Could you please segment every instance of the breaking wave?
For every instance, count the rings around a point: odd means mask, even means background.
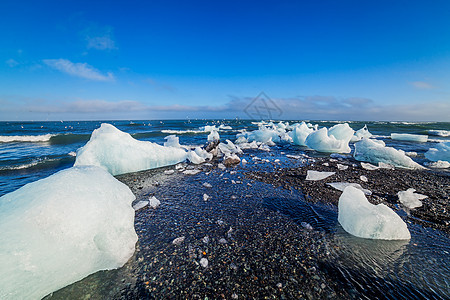
[[[32,136],[34,135],[14,136],[0,136],[0,143],[22,142],[47,142],[55,135],[51,134],[46,134],[44,135],[38,135]]]

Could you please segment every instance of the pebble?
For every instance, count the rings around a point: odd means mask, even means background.
[[[360,176],[360,180],[364,182],[368,182],[368,178],[366,176],[362,175]]]
[[[170,175],[171,175],[175,173],[175,170],[167,170],[163,172],[165,173],[163,174]]]

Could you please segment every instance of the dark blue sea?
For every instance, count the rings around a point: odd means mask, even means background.
[[[37,122],[0,122],[0,196],[13,191],[28,183],[48,176],[60,170],[71,167],[75,161],[77,149],[81,147],[88,141],[93,130],[100,127],[101,123],[109,123],[121,130],[130,134],[136,139],[163,144],[166,136],[173,134],[178,136],[182,145],[205,145],[209,132],[205,132],[202,127],[207,125],[228,126],[232,128],[219,131],[222,140],[229,139],[234,142],[237,134],[244,130],[250,131],[258,129],[258,122],[247,120],[136,120],[132,121],[79,121]],[[412,158],[422,164],[426,161],[423,154],[437,142],[450,140],[450,123],[433,123],[427,122],[421,123],[399,122],[347,122],[355,131],[366,125],[371,133],[379,139],[385,141],[386,145],[409,152],[415,152],[419,155]],[[408,142],[389,139],[391,133],[405,133],[430,135],[427,143]],[[345,122],[317,121],[306,121],[315,124],[328,127]],[[301,152],[304,148],[292,145],[286,150],[295,153]],[[290,125],[303,120],[288,120]]]

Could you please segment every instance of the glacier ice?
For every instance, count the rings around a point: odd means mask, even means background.
[[[150,207],[152,207],[154,209],[158,208],[160,204],[160,201],[154,196],[153,196],[149,199],[149,203]]]
[[[295,145],[304,146],[306,146],[305,141],[308,135],[314,131],[314,130],[308,127],[305,122],[302,122],[302,123],[296,126],[289,134],[291,137]]]
[[[443,169],[450,168],[450,163],[447,161],[443,161],[439,160],[435,162],[426,162],[425,165],[431,168]]]
[[[405,222],[392,210],[387,206],[383,204],[374,205],[369,202],[362,191],[352,186],[348,186],[344,190],[339,199],[338,208],[338,220],[344,230],[353,235],[358,237],[371,239],[394,240],[407,240],[411,238],[410,233]]]
[[[148,204],[149,206],[149,201],[146,201],[142,200],[138,202],[132,206],[135,211],[139,210],[147,206]]]
[[[372,135],[369,131],[367,127],[367,125],[364,126],[364,127],[356,131],[351,139],[351,142],[356,142],[364,138],[368,138],[372,137]]]
[[[433,147],[428,150],[425,154],[425,156],[428,160],[433,161],[440,161],[438,160],[450,162],[450,142],[440,142]]]
[[[329,136],[333,136],[338,140],[344,141],[348,143],[352,138],[355,132],[348,124],[349,123],[345,123],[341,124],[337,124],[332,127],[328,130],[328,134]]]
[[[335,174],[335,172],[323,172],[311,170],[308,170],[307,172],[307,176],[305,180],[315,181],[320,180],[322,180]]]
[[[405,191],[401,191],[397,193],[399,200],[402,204],[404,206],[411,209],[416,208],[422,206],[422,202],[419,200],[422,200],[428,197],[428,196],[416,193],[415,194],[416,189],[410,188],[409,189]]]
[[[309,134],[304,143],[310,148],[315,150],[319,152],[338,153],[350,153],[351,151],[347,140],[339,140],[333,135],[329,136],[327,128],[324,127],[320,129]],[[336,135],[338,135],[338,131],[336,131]]]
[[[166,147],[150,142],[136,140],[127,133],[121,131],[112,125],[103,123],[100,128],[94,130],[88,143],[84,146],[77,150],[77,156],[74,166],[90,165],[99,166],[105,169],[113,175],[116,175],[161,167],[175,164],[186,160],[187,156],[187,152],[180,148],[170,147]]]
[[[407,134],[392,133],[391,134],[391,139],[396,140],[409,141],[413,142],[417,142],[426,143],[428,139],[428,136],[426,135]]]
[[[179,138],[175,135],[170,135],[166,137],[165,136],[166,142],[164,143],[164,147],[170,147],[181,148],[181,145],[179,143]]]
[[[137,237],[134,227],[134,210],[131,205],[135,197],[127,186],[117,180],[102,168],[91,166],[69,168],[48,177],[26,185],[19,189],[0,198],[0,282],[0,299],[40,299],[50,293],[98,271],[122,267],[134,253]]]
[[[417,163],[413,161],[410,157],[406,156],[404,152],[391,147],[386,147],[382,141],[378,141],[370,139],[363,139],[355,144],[354,158],[359,161],[364,161],[372,163],[383,163],[392,165],[396,167],[404,168],[409,169],[422,169],[423,167]]]
[[[212,130],[208,136],[207,135],[207,140],[208,142],[212,142],[218,140],[220,140],[220,136],[217,130]]]

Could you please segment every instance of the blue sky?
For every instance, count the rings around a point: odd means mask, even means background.
[[[281,119],[450,121],[450,1],[440,1],[321,1],[95,1],[8,1],[0,1],[0,120],[77,120],[96,119],[245,118],[244,108],[261,92],[265,92],[282,111]]]

